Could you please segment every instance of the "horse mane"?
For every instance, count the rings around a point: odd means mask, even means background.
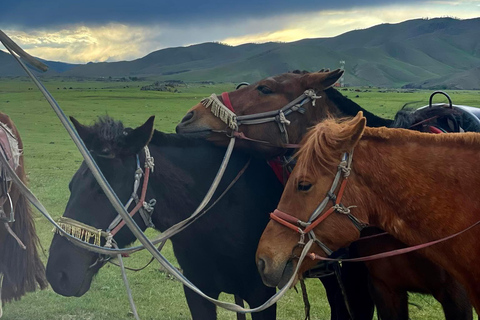
[[[461,147],[467,147],[471,149],[476,149],[480,150],[480,134],[476,132],[472,132],[449,134],[435,134],[400,128],[374,128],[366,127],[362,137],[362,139],[388,140],[393,142],[402,141],[408,142],[413,141],[416,143],[424,143],[427,145],[439,144],[437,145],[451,145],[452,148]]]
[[[338,119],[330,118],[321,122],[309,130],[301,142],[301,146],[295,156],[297,158],[296,169],[300,172],[299,176],[304,177],[312,176],[317,177],[321,175],[322,171],[327,171],[334,174],[330,167],[339,165],[340,160],[337,153],[332,153],[332,150],[336,150],[337,145],[348,138],[351,134],[350,130],[345,130],[350,126],[345,123],[351,118],[344,118]]]
[[[45,268],[39,256],[38,247],[39,243],[39,239],[35,231],[35,227],[32,209],[27,199],[14,184],[12,186],[10,194],[15,207],[15,221],[11,226],[12,229],[26,246],[26,250],[21,249],[16,240],[8,234],[0,246],[0,273],[4,273],[4,278],[1,297],[3,302],[7,302],[20,299],[27,292],[31,292],[36,290],[37,286],[44,290],[48,285],[45,275]],[[23,145],[19,134],[12,120],[6,115],[0,112],[0,121],[8,125],[14,135],[17,137],[19,148],[23,150]],[[23,156],[20,154],[19,163],[16,172],[20,179],[27,185],[27,179],[24,164]]]
[[[369,126],[374,127],[387,126],[387,127],[391,125],[393,121],[389,119],[382,118],[366,110],[356,103],[343,95],[338,91],[332,87],[330,87],[324,91],[328,98],[344,113],[348,116],[354,116],[360,111],[362,111],[364,115],[368,120]]]
[[[317,177],[321,175],[325,170],[333,174],[332,167],[338,165],[339,161],[338,155],[339,147],[345,141],[349,139],[352,133],[350,129],[352,124],[347,121],[352,118],[335,119],[331,118],[321,122],[310,129],[302,140],[300,149],[295,156],[297,159],[296,169],[301,177],[306,177],[310,176]],[[457,134],[436,134],[426,133],[400,128],[385,128],[387,127],[376,128],[366,127],[361,139],[387,140],[394,142],[400,141],[409,142],[424,143],[427,145],[446,145],[451,144],[452,148],[457,147],[464,147],[480,149],[480,134],[474,132]],[[446,114],[452,114],[447,110]],[[419,116],[423,119],[424,115]]]
[[[89,126],[90,133],[96,137],[101,142],[100,149],[105,142],[109,145],[113,154],[119,154],[117,151],[123,147],[125,142],[125,132],[133,131],[133,128],[125,127],[122,121],[114,119],[106,114],[105,116],[99,116],[93,125]],[[154,129],[154,133],[150,141],[150,145],[162,146],[175,144],[177,146],[186,147],[197,146],[201,144],[206,144],[211,145],[211,143],[202,138],[193,138],[185,135],[166,133]],[[101,154],[101,150],[94,150],[95,151]]]

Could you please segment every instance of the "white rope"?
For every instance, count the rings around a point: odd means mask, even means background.
[[[153,174],[154,170],[154,158],[152,157],[151,156],[148,146],[146,146],[144,147],[145,155],[145,167],[151,168],[150,169]]]
[[[309,97],[312,101],[312,106],[315,106],[316,99],[319,99],[323,97],[319,95],[316,95],[316,93],[313,89],[309,89],[305,91],[304,94]]]
[[[131,289],[130,288],[126,273],[125,267],[122,256],[121,254],[118,254],[117,257],[119,261],[119,265],[121,269],[122,277],[126,290],[131,310],[136,320],[140,320],[135,303],[134,302]],[[119,249],[118,248],[117,245],[115,243],[115,248]]]

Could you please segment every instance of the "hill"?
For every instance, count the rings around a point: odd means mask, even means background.
[[[156,51],[138,60],[106,63],[91,63],[84,65],[69,65],[63,69],[58,66],[50,75],[97,78],[102,77],[154,77],[158,80],[173,79],[187,81],[255,81],[267,76],[296,69],[314,71],[324,67],[337,68],[340,60],[346,61],[345,67],[346,73],[344,82],[348,85],[369,85],[385,87],[459,88],[480,89],[478,72],[480,65],[480,18],[465,20],[449,18],[411,20],[396,24],[382,24],[367,29],[348,32],[333,38],[306,39],[289,43],[246,44],[234,47],[218,43],[206,43],[184,47],[170,48]],[[3,66],[0,54],[0,75],[13,74],[14,66]]]

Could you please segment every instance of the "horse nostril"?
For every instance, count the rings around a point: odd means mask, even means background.
[[[195,114],[194,111],[191,111],[189,112],[185,115],[181,121],[181,123],[187,123],[193,119]]]
[[[262,274],[264,273],[266,265],[265,261],[261,258],[258,258],[257,265],[258,271]]]

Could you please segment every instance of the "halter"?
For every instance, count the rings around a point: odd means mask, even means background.
[[[270,111],[247,115],[237,116],[229,97],[228,92],[224,92],[221,96],[223,101],[223,104],[215,93],[209,97],[202,100],[201,102],[206,108],[210,108],[211,112],[228,126],[236,137],[243,138],[248,140],[257,141],[257,140],[247,138],[238,132],[239,125],[252,125],[270,122],[276,122],[284,138],[284,142],[288,144],[289,142],[287,127],[291,122],[285,117],[294,112],[298,112],[304,114],[306,111],[303,105],[311,101],[313,106],[315,106],[315,101],[320,98],[313,89],[308,89],[301,95],[280,109],[278,110]],[[267,141],[258,141],[264,143]]]
[[[146,145],[144,148],[145,154],[145,174],[140,166],[139,155],[136,155],[136,166],[133,191],[131,196],[124,207],[128,210],[132,202],[135,201],[137,205],[128,213],[132,218],[138,211],[147,227],[154,227],[151,218],[156,200],[152,198],[149,202],[145,202],[146,192],[148,185],[150,171],[154,170],[154,160],[150,153],[149,149]],[[106,242],[104,247],[111,248],[115,245],[114,235],[118,233],[126,223],[119,214],[109,225],[106,231],[99,229],[66,217],[60,217],[58,224],[65,232],[81,240],[88,242],[93,238],[95,245],[100,246],[101,238],[105,238]],[[144,178],[140,199],[137,194],[142,175]],[[61,235],[56,227],[54,230]]]
[[[345,207],[341,202],[351,170],[351,164],[353,155],[353,151],[350,153],[343,153],[342,160],[338,166],[337,172],[331,187],[326,196],[314,211],[307,222],[299,220],[299,219],[289,214],[276,209],[270,214],[270,218],[300,234],[300,240],[297,245],[301,247],[305,246],[305,235],[308,235],[309,239],[314,241],[328,256],[334,252],[330,248],[318,239],[316,237],[313,230],[314,228],[334,212],[337,212],[346,215],[360,232],[364,227],[368,226],[351,214],[350,209],[352,207]],[[321,215],[330,200],[333,202],[333,206],[328,209],[323,215]],[[344,178],[339,188],[337,196],[335,193],[341,178]]]

